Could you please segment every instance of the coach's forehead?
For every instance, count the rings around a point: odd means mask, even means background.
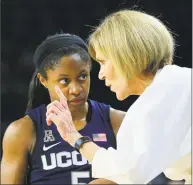
[[[95,52],[95,56],[96,60],[100,61],[101,60],[107,60],[107,59],[104,55],[101,51],[99,51],[101,50],[96,48]]]

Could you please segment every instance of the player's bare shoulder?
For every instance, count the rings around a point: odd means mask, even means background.
[[[118,131],[123,120],[126,114],[126,112],[119,110],[115,110],[117,109],[110,108],[110,118],[113,130],[116,136],[118,132]]]
[[[22,148],[22,147],[26,149],[31,152],[32,149],[34,145],[36,137],[35,130],[35,128],[33,122],[29,116],[25,116],[25,117],[19,119],[11,123],[6,130],[3,140],[3,147],[10,146],[12,146],[14,149],[14,146],[18,146]],[[19,142],[19,146],[18,144]]]

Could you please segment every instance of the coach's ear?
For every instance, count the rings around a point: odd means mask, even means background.
[[[38,72],[37,77],[42,85],[46,88],[47,88],[47,80],[39,73]]]

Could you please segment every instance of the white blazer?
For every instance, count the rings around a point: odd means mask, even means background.
[[[177,66],[175,65],[168,65],[157,72],[151,85],[147,87],[141,95],[128,110],[119,130],[117,136],[117,148],[116,150],[111,147],[107,149],[101,148],[97,151],[92,162],[92,175],[96,178],[105,178],[113,181],[119,184],[146,184],[149,182],[162,172],[165,171],[166,176],[174,180],[178,180],[185,179],[190,182],[191,174],[191,157],[187,158],[191,153],[191,69]],[[180,164],[179,161],[183,162],[183,168]]]

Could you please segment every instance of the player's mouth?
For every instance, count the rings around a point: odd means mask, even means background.
[[[70,99],[69,103],[74,105],[78,105],[83,103],[85,100],[85,98],[75,98],[71,100]]]

